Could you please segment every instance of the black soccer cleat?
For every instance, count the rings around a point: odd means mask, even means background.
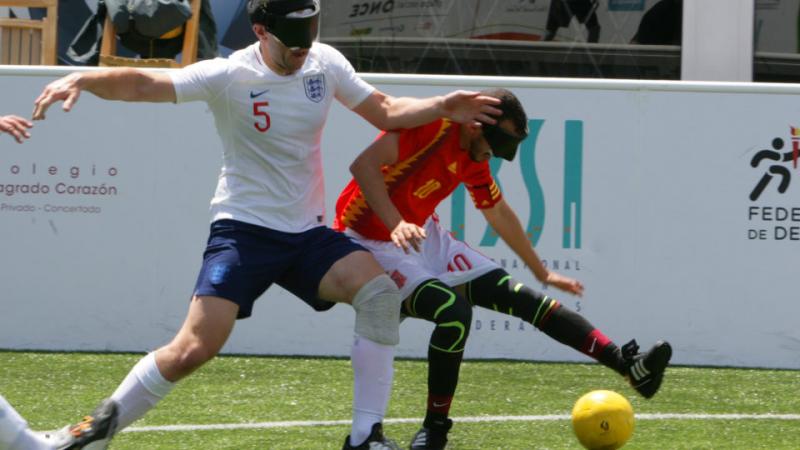
[[[668,365],[672,354],[672,350],[670,344],[665,341],[659,341],[646,353],[639,353],[639,348],[635,340],[631,340],[630,342],[624,345],[621,350],[627,372],[625,376],[633,388],[644,397],[648,399],[653,397],[659,389],[662,382],[665,370]]]
[[[46,439],[54,446],[55,450],[76,450],[80,449],[91,450],[103,450],[107,448],[111,439],[116,431],[118,418],[118,407],[116,402],[110,399],[106,399],[89,415],[76,425],[67,426],[60,430],[45,435]]]
[[[364,442],[357,446],[352,446],[350,443],[350,434],[346,438],[343,446],[343,450],[401,450],[397,443],[392,440],[387,438],[384,436],[381,423],[375,423],[372,427],[371,432],[367,439]]]
[[[448,439],[447,441],[447,435],[453,423],[451,419],[446,419],[445,424],[437,424],[429,427],[423,426],[414,436],[411,441],[410,450],[420,450],[424,449],[429,450],[445,450]]]

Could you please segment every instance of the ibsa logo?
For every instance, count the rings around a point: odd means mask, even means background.
[[[747,234],[748,240],[761,241],[767,240],[780,241],[800,241],[800,206],[795,206],[796,197],[789,196],[793,172],[798,172],[798,159],[800,159],[800,128],[790,125],[788,139],[792,146],[787,149],[786,140],[781,137],[773,138],[769,148],[758,150],[749,161],[749,165],[758,171],[758,175],[753,184],[748,197],[751,203],[748,207],[747,216],[749,223]]]
[[[566,120],[564,124],[564,156],[563,201],[561,208],[562,240],[561,244],[564,249],[581,249],[582,180],[584,124],[581,120]],[[545,120],[532,118],[529,122],[529,135],[520,145],[518,156],[520,170],[527,191],[530,207],[530,214],[527,221],[526,230],[532,244],[537,244],[548,221],[543,189],[539,180],[535,159],[539,134],[545,125]],[[452,195],[451,221],[453,232],[456,238],[463,240],[465,233],[465,217],[466,189],[461,185]],[[492,247],[496,245],[499,236],[487,225],[479,245],[483,247]],[[502,191],[502,184],[497,174],[503,164],[500,158],[492,158],[490,164],[492,175]]]

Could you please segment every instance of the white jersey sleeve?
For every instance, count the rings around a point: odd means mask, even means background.
[[[320,46],[329,62],[328,68],[334,79],[335,93],[335,98],[349,109],[353,109],[366,99],[376,88],[369,84],[357,75],[352,65],[339,51],[332,47],[321,43]]]
[[[232,81],[229,72],[230,63],[229,59],[218,58],[214,59],[201,61],[178,70],[168,72],[172,80],[176,95],[176,103],[181,103],[193,101],[201,101],[212,102],[226,87]]]

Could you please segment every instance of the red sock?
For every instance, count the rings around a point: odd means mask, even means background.
[[[580,349],[581,352],[599,361],[604,350],[612,341],[607,337],[598,329],[593,329],[586,337]]]
[[[436,395],[429,393],[428,398],[428,403],[427,408],[428,412],[432,413],[441,414],[447,417],[452,403],[453,396]]]

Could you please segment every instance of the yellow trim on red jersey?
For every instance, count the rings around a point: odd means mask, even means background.
[[[392,182],[396,181],[399,176],[431,148],[442,139],[451,125],[451,121],[448,119],[443,119],[440,127],[433,139],[424,147],[410,157],[396,163],[390,167],[392,170],[384,175],[384,180],[387,186],[388,187]]]
[[[401,176],[405,170],[411,167],[412,163],[416,161],[436,144],[440,142],[452,124],[449,119],[442,119],[442,124],[434,137],[428,144],[408,158],[388,167],[392,169],[384,174],[384,182],[387,188]],[[363,193],[359,188],[358,195],[351,200],[341,215],[341,221],[346,227],[353,228],[353,223],[362,215],[364,210],[369,208]]]

